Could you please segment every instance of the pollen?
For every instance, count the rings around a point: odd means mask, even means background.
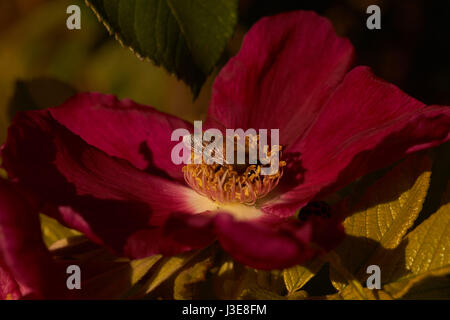
[[[279,167],[276,173],[269,175],[262,175],[261,172],[263,165],[259,163],[255,164],[232,164],[206,163],[202,160],[201,164],[188,164],[182,168],[186,183],[194,190],[198,193],[215,201],[221,203],[240,203],[250,205],[255,204],[257,200],[263,198],[277,186],[283,174],[283,169],[287,164],[283,161],[279,161]],[[280,152],[281,154],[281,146],[276,146]],[[191,158],[194,159],[194,151]],[[268,153],[270,157],[270,150]]]

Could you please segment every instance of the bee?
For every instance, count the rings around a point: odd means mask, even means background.
[[[202,138],[195,135],[189,135],[183,137],[183,141],[185,145],[192,151],[192,155],[191,159],[192,163],[201,163],[205,162],[207,164],[217,163],[220,164],[233,164],[228,162],[224,154],[223,149],[224,151],[223,145],[214,147],[212,144],[215,142],[205,142]],[[207,150],[208,146],[212,146],[210,148],[214,148],[212,152],[204,152]]]
[[[209,142],[203,141],[203,135],[199,136],[190,134],[183,137],[183,142],[191,151],[191,163],[198,164],[204,163],[208,164],[233,165],[236,167],[242,167],[246,168],[248,164],[257,164],[261,165],[258,158],[258,148],[261,148],[258,136],[247,136],[243,139],[238,135],[230,136],[226,136],[224,142],[222,139],[222,145],[216,145],[215,141]],[[270,161],[270,157],[268,154],[269,146],[265,146],[264,152],[259,151],[260,157],[262,153],[264,159],[266,160],[265,163]],[[226,146],[234,146],[231,150],[227,150],[232,153],[233,154],[228,155]],[[244,155],[240,154],[242,151]]]

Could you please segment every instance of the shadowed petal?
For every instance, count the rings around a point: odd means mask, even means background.
[[[280,129],[280,143],[286,145],[292,142],[309,128],[323,104],[346,73],[353,59],[353,48],[348,40],[337,37],[329,21],[312,12],[299,11],[263,18],[253,26],[246,36],[240,51],[221,71],[215,82],[207,122],[208,127],[231,128]]]
[[[36,211],[32,209],[23,195],[18,193],[11,182],[0,179],[0,257],[3,257],[3,262],[0,266],[0,294],[5,298],[17,299],[23,297],[36,299],[49,298],[62,298],[62,294],[67,291],[64,271],[60,268],[56,267],[42,240],[39,217]]]
[[[326,219],[314,216],[305,222],[294,219],[282,219],[270,216],[249,220],[238,220],[226,211],[208,211],[196,215],[174,214],[160,233],[172,239],[168,242],[168,247],[174,242],[193,248],[200,248],[210,244],[213,240],[217,239],[223,248],[236,260],[248,266],[260,269],[278,269],[290,267],[313,258],[317,255],[332,249],[339,244],[344,235],[339,219]]]
[[[0,300],[16,300],[21,298],[22,296],[19,286],[6,266],[0,259]]]
[[[192,124],[175,117],[158,111],[151,107],[138,104],[128,99],[118,100],[115,96],[96,93],[82,93],[75,96],[60,106],[49,110],[55,120],[80,137],[89,144],[96,147],[109,155],[127,160],[139,169],[148,171],[153,174],[183,180],[183,176],[180,165],[175,165],[171,160],[171,150],[178,142],[171,142],[171,134],[175,129],[184,128],[191,131]]]
[[[215,219],[215,227],[218,240],[224,249],[236,260],[248,266],[260,269],[281,269],[302,263],[337,246],[344,237],[343,229],[337,220],[325,219],[313,217],[304,223],[294,220],[281,220],[274,224],[261,221],[237,221],[227,214],[219,214]]]
[[[56,218],[67,226],[81,231],[94,241],[112,248],[118,252],[123,254],[125,245],[129,245],[129,238],[141,229],[162,225],[168,217],[170,212],[196,212],[192,205],[199,196],[192,190],[180,184],[140,171],[128,162],[108,155],[87,143],[54,120],[48,111],[35,111],[19,115],[10,128],[7,142],[2,153],[4,164],[11,178],[25,188],[40,201],[42,211]]]
[[[125,250],[128,256],[139,258],[158,253],[166,255],[173,255],[188,251],[205,247],[215,240],[215,236],[212,223],[213,213],[205,212],[206,213],[194,214],[173,213],[163,226],[157,228],[142,230],[136,233],[130,238]]]

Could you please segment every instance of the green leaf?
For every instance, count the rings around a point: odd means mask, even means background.
[[[377,289],[372,290],[367,288],[361,288],[361,291],[352,286],[347,286],[344,290],[332,295],[326,296],[325,299],[330,300],[362,300],[360,299],[369,300],[391,300],[393,299],[389,294],[382,290],[375,290]]]
[[[233,300],[249,297],[247,296],[256,292],[270,292],[272,296],[278,296],[284,299],[283,295],[285,292],[282,275],[282,271],[277,270],[267,271],[253,269],[243,265],[234,260],[228,254],[224,253],[222,259],[217,264],[216,270],[212,272],[213,291],[218,299]]]
[[[379,265],[381,256],[394,249],[400,244],[404,236],[413,225],[415,220],[420,212],[429,187],[430,179],[431,160],[428,156],[421,154],[410,157],[395,167],[369,187],[355,205],[346,209],[350,214],[343,223],[347,237],[336,250],[337,255],[339,256],[344,268],[357,279],[364,283],[367,277],[366,270],[367,266],[374,264]],[[331,280],[336,289],[343,290],[348,284],[347,280],[342,277],[342,272],[337,272],[332,263],[331,274]]]
[[[288,269],[283,270],[283,276],[284,282],[289,294],[290,295],[294,294],[297,290],[299,290],[319,271],[322,267],[324,263],[321,259],[316,259],[310,262],[309,262],[304,265],[300,265],[292,267]]]
[[[339,255],[333,251],[321,258],[329,263],[331,267],[332,275],[332,282],[333,280],[333,276],[337,278],[343,283],[346,283],[340,288],[344,289],[338,293],[342,296],[346,291],[350,292],[352,296],[356,299],[360,299],[365,300],[370,299],[366,292],[359,281],[355,277],[352,273],[349,272],[343,263]]]
[[[395,297],[402,297],[413,287],[422,283],[430,277],[442,277],[450,274],[450,183],[448,183],[447,192],[444,194],[441,208],[407,235],[399,249],[395,251],[385,255],[381,261],[387,284],[384,289]],[[401,254],[400,249],[405,253],[402,259]]]
[[[300,290],[286,296],[287,299],[290,300],[304,300],[308,298],[308,292],[304,290]]]
[[[85,299],[120,299],[128,296],[127,295],[161,258],[160,255],[151,256],[143,259],[133,260],[118,257],[113,254],[106,248],[93,243],[83,236],[75,236],[77,237],[66,238],[58,240],[49,248],[57,263],[65,265],[74,264],[80,266],[82,273],[82,290],[75,292],[76,298]]]
[[[408,233],[422,207],[430,179],[429,170],[430,165],[426,157],[418,155],[408,159],[396,167],[392,171],[369,187],[356,208],[363,206],[364,210],[358,210],[344,222],[346,232],[349,236],[336,251],[344,263],[340,266],[330,261],[332,267],[331,278],[335,287],[340,291],[336,294],[326,298],[347,299],[356,299],[443,298],[450,298],[450,246],[450,183],[448,185],[439,209]],[[368,276],[365,272],[366,267],[372,264],[378,265],[381,270],[382,290],[363,289],[350,286],[353,280],[342,275],[342,267],[363,285]],[[370,200],[377,189],[382,191],[375,197],[387,197],[382,188],[383,184],[387,186],[387,190],[394,191],[390,186],[403,185],[402,192],[394,192],[388,197],[391,201],[377,201],[378,205],[372,206]],[[411,186],[406,188],[407,176],[414,180],[409,182]],[[370,218],[370,211],[377,219]],[[388,211],[392,214],[389,220]]]
[[[212,267],[214,260],[214,256],[208,256],[207,258],[194,264],[193,266],[184,270],[175,278],[174,287],[174,299],[179,300],[191,300],[199,296],[199,283],[204,282],[207,278],[208,271]]]
[[[149,294],[161,284],[179,271],[184,267],[195,257],[203,251],[197,250],[170,257],[164,257],[156,267],[156,269],[149,278],[144,285],[143,289],[145,292],[145,294]]]
[[[137,260],[129,261],[122,259],[109,260],[93,259],[80,265],[81,269],[85,270],[91,267],[92,269],[100,267],[99,265],[103,267],[102,271],[90,277],[82,284],[83,298],[102,299],[121,299],[127,296],[130,291],[149,271],[160,259],[160,255],[153,256]]]
[[[168,72],[173,73],[188,84],[196,97],[203,83],[216,65],[226,45],[228,39],[232,36],[237,19],[238,0],[213,0],[209,1],[197,0],[86,0],[86,2],[110,31],[123,45],[128,47],[141,58],[149,58],[157,65],[162,65]]]
[[[240,297],[241,299],[248,300],[287,300],[287,298],[269,290],[257,287],[252,287],[254,288],[244,289]]]
[[[258,287],[253,287],[248,289],[244,289],[240,297],[241,299],[248,300],[304,300],[308,298],[308,293],[303,290],[297,291],[293,293],[286,296],[280,295],[273,291]]]
[[[143,278],[146,273],[163,257],[160,255],[155,255],[153,256],[136,260],[132,260],[130,264],[132,270],[131,279],[131,284],[133,285],[135,284]]]
[[[444,280],[444,285],[449,286],[448,280],[445,285],[445,278],[450,272],[450,267],[444,267],[424,272],[417,274],[411,273],[392,281],[384,286],[385,291],[390,293],[394,298],[399,298],[408,295],[420,294],[424,294],[423,290],[423,286],[427,286],[430,289],[430,282],[432,287],[434,285],[431,289],[436,290],[436,288],[442,285],[442,280]],[[450,298],[450,296],[447,289],[447,298]],[[436,279],[440,279],[437,282]],[[435,298],[432,295],[431,298]],[[428,291],[428,295],[430,290]]]
[[[428,277],[417,283],[412,286],[404,296],[402,296],[402,299],[412,299],[429,300],[427,299],[436,300],[441,299],[450,300],[450,277],[447,272],[447,276],[434,276]]]
[[[75,230],[67,228],[58,223],[56,220],[45,215],[41,214],[40,216],[41,220],[41,227],[42,231],[43,239],[46,245],[49,246],[61,239],[76,236],[82,234]]]
[[[232,259],[228,254],[224,254],[221,261],[218,264],[217,270],[215,272],[213,278],[213,287],[215,295],[220,299],[231,300],[236,299],[240,296],[247,285],[254,282],[254,272],[245,267]]]

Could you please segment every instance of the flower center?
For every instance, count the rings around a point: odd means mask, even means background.
[[[201,163],[197,164],[188,164],[183,167],[184,177],[190,187],[200,194],[220,203],[241,203],[249,205],[253,205],[259,199],[264,197],[277,186],[283,174],[283,169],[286,164],[284,161],[279,161],[279,167],[275,174],[267,175],[263,175],[261,171],[263,166],[258,160],[257,164],[249,164],[248,158],[248,141],[246,141],[245,158],[246,164],[231,164],[207,163],[202,159]],[[278,149],[281,153],[281,146],[276,145]],[[195,158],[193,150],[191,159]],[[270,150],[267,155],[270,156]]]

